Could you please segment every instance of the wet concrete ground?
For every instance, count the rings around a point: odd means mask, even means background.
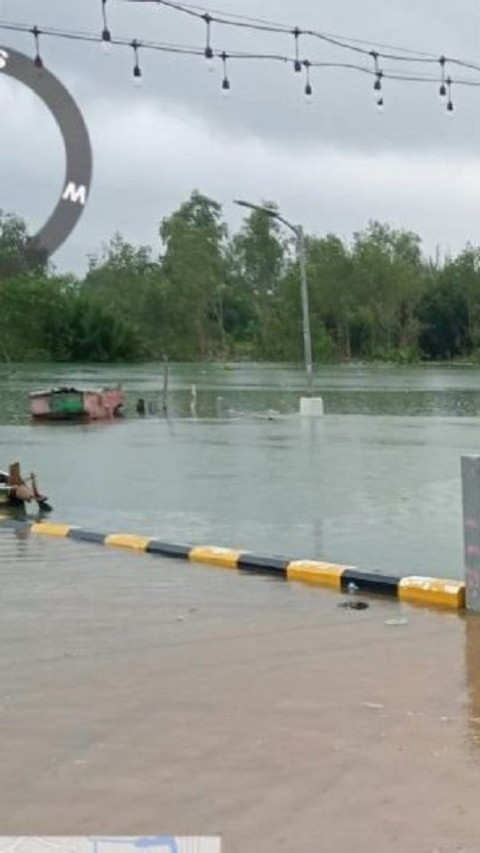
[[[369,851],[478,851],[480,830],[480,619],[407,607],[371,598],[368,610],[355,612],[339,608],[336,594],[272,580],[64,541],[17,537],[12,531],[0,531],[0,834],[7,835],[163,834],[222,834],[226,853],[294,851]]]

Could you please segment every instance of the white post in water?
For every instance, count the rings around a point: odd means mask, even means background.
[[[480,456],[463,456],[461,460],[463,511],[464,541],[464,563],[466,590],[466,609],[473,611],[480,612]]]

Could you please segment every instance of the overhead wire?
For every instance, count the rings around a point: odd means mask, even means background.
[[[293,27],[264,19],[238,15],[213,9],[206,11],[196,4],[174,0],[122,0],[126,2],[142,4],[151,3],[206,23],[206,45],[202,46],[114,36],[107,20],[107,4],[113,0],[100,0],[103,26],[100,35],[90,32],[47,27],[30,26],[26,24],[0,20],[0,31],[28,33],[34,36],[35,64],[40,68],[43,61],[40,55],[39,38],[43,36],[87,43],[100,43],[109,50],[113,45],[134,49],[134,82],[141,82],[142,76],[139,60],[139,49],[188,56],[203,56],[208,60],[219,60],[223,68],[222,87],[224,94],[229,92],[231,83],[227,73],[227,63],[231,60],[253,60],[279,62],[293,65],[295,71],[302,71],[305,75],[305,94],[310,97],[312,93],[311,69],[341,69],[350,70],[374,77],[374,90],[381,93],[383,80],[413,83],[440,84],[440,94],[443,98],[448,94],[447,110],[452,111],[451,86],[480,87],[480,80],[446,74],[446,65],[470,72],[480,72],[480,65],[459,58],[387,46],[368,49],[374,43],[334,35],[308,28]],[[293,38],[294,56],[282,53],[233,50],[217,50],[212,47],[212,24],[285,35]],[[368,61],[368,66],[359,62],[330,60],[324,57],[320,59],[310,56],[304,59],[303,41],[305,37],[316,39],[332,47],[346,50]],[[421,74],[410,70],[401,71],[390,66],[394,63],[429,66],[439,68],[436,74]],[[383,107],[383,94],[376,103]],[[299,46],[302,38],[302,52]]]
[[[414,62],[437,63],[439,59],[438,54],[390,45],[380,44],[370,41],[342,36],[315,29],[289,25],[268,20],[233,14],[224,11],[209,9],[187,2],[180,2],[176,0],[122,0],[127,3],[152,4],[177,11],[199,19],[203,18],[206,13],[212,22],[222,25],[257,30],[265,32],[291,34],[295,33],[319,39],[338,47],[369,55],[374,47],[380,58],[406,62]],[[476,64],[469,60],[462,60],[455,57],[446,56],[447,61],[480,71],[480,65]]]

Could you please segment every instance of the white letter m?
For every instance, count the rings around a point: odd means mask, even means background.
[[[86,203],[86,187],[83,185],[78,186],[73,182],[69,182],[63,194],[62,199],[68,201],[75,203],[79,203],[84,207]]]

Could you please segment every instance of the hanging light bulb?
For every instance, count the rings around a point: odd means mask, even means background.
[[[439,60],[440,65],[441,69],[441,81],[440,85],[439,92],[440,97],[445,97],[447,94],[447,90],[445,76],[445,66],[446,60],[444,56],[441,56]]]
[[[221,58],[223,66],[222,93],[224,98],[228,98],[230,94],[230,82],[228,77],[227,66],[227,62],[228,56],[224,51],[221,55]]]
[[[379,54],[375,51],[371,51],[370,54],[374,61],[374,70],[375,78],[373,88],[376,95],[376,108],[379,113],[383,113],[384,101],[382,89],[382,82],[384,74],[379,65]]]
[[[313,87],[312,89],[310,71],[311,65],[310,61],[306,60],[303,63],[305,70],[305,74],[306,76],[304,92],[306,101],[308,104],[312,103]]]
[[[452,81],[450,77],[447,77],[446,82],[448,98],[446,107],[448,114],[452,114],[454,110],[454,107],[451,95],[451,89]]]
[[[102,4],[103,28],[101,37],[102,45],[102,50],[107,54],[111,52],[112,40],[110,31],[108,25],[106,10],[106,6],[107,0],[101,0]]]
[[[31,30],[34,37],[35,45],[35,52],[34,63],[36,68],[40,70],[44,67],[44,64],[40,54],[39,39],[41,32],[35,25]]]
[[[302,64],[299,57],[299,37],[301,34],[301,32],[297,26],[293,31],[295,42],[295,54],[294,67],[294,71],[298,73],[302,71]]]
[[[379,63],[379,54],[375,51],[371,51],[370,54],[374,61],[374,72],[375,74],[374,91],[379,93],[382,89],[382,83],[383,73],[380,68]]]
[[[139,63],[139,48],[140,44],[137,40],[133,40],[131,43],[134,53],[134,66],[133,71],[134,83],[138,88],[142,85],[143,80],[142,76],[142,72]]]
[[[206,67],[209,72],[215,71],[213,62],[214,54],[213,50],[211,46],[211,16],[206,12],[202,17],[206,24],[206,44],[204,52],[205,59],[206,63]]]

